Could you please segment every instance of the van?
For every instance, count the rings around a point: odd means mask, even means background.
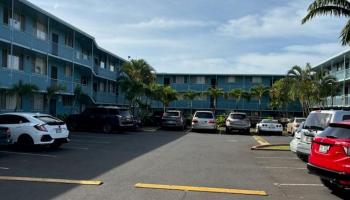
[[[304,125],[301,131],[299,143],[297,144],[297,148],[296,153],[298,157],[304,160],[307,160],[311,150],[311,143],[314,137],[320,133],[326,128],[327,128],[330,123],[340,122],[341,121],[350,119],[350,111],[340,110],[318,110],[316,111],[312,111],[308,116],[305,121]]]

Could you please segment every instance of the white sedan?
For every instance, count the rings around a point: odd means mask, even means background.
[[[265,132],[273,133],[277,133],[282,134],[283,130],[283,126],[276,120],[268,119],[264,119],[256,125],[256,130],[257,134],[261,134]]]
[[[3,114],[0,114],[0,125],[10,128],[12,143],[24,147],[28,147],[34,145],[49,145],[56,148],[69,141],[68,136],[69,136],[69,132],[65,123],[62,121],[56,118],[46,114],[34,113],[7,113]]]

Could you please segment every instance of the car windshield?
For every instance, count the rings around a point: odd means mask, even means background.
[[[306,118],[298,118],[294,120],[297,122],[295,123],[300,123],[306,120],[304,119]]]
[[[238,119],[242,120],[246,118],[246,115],[244,114],[232,114],[229,116],[233,119]]]
[[[303,121],[297,129],[297,131],[301,131],[302,130],[304,126],[304,122]]]
[[[264,119],[260,122],[263,123],[278,123],[278,121],[276,120],[268,119]]]
[[[340,126],[339,127],[335,126],[332,126],[328,127],[317,136],[322,137],[330,137],[335,138],[346,139],[350,138],[350,127]]]
[[[164,117],[176,117],[180,116],[179,112],[165,112],[164,115]]]
[[[197,112],[195,116],[195,117],[200,118],[210,119],[214,118],[212,113],[206,112]]]
[[[119,114],[122,116],[126,117],[130,117],[131,115],[129,110],[127,109],[121,109],[120,111],[119,109]]]
[[[306,120],[304,124],[304,128],[306,129],[323,130],[328,126],[331,120],[332,116],[332,114],[326,113],[316,112],[312,112],[314,113],[310,113]]]

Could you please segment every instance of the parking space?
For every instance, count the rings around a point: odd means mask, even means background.
[[[278,151],[251,151],[250,147],[259,143],[250,135],[210,133],[150,129],[146,131],[109,134],[80,132],[72,133],[70,143],[57,150],[42,147],[26,151],[21,151],[11,148],[0,148],[0,193],[5,195],[7,199],[136,199],[270,199],[338,199],[344,197],[333,194],[321,184],[318,178],[309,174],[306,169],[306,163],[302,162],[292,152]],[[208,188],[215,191],[233,191],[266,192],[268,196],[245,195],[239,194],[223,194],[208,192]],[[292,138],[285,136],[260,136],[270,143],[288,143]],[[1,177],[30,177],[36,179],[31,182],[6,180]],[[167,188],[163,189],[141,188],[135,188],[136,183],[151,184]],[[102,186],[80,185],[79,180],[102,181]],[[202,189],[206,192],[189,191],[185,188]],[[57,181],[43,183],[39,180],[48,181],[49,178]],[[63,184],[58,182],[72,182],[69,184]],[[168,190],[174,188],[178,190]]]

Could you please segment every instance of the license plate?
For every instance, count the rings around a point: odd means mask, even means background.
[[[319,152],[322,153],[327,153],[330,147],[329,145],[320,145],[319,148]]]
[[[61,128],[57,128],[56,131],[56,133],[61,133],[62,131],[62,129]]]

